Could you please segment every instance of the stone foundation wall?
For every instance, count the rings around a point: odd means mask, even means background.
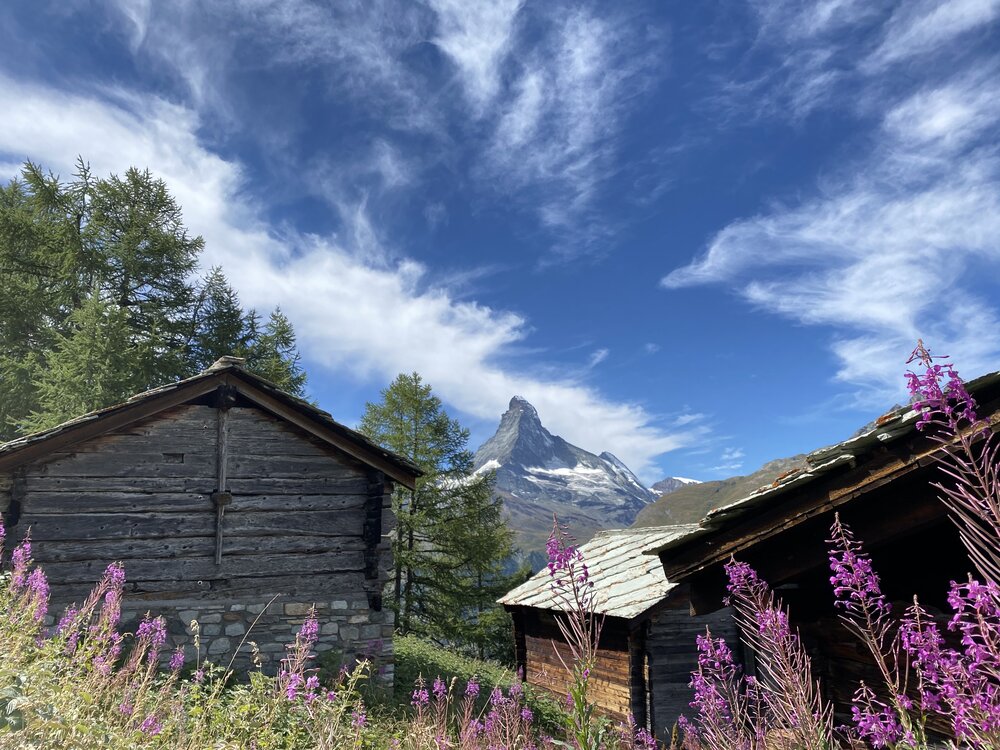
[[[316,602],[284,601],[280,597],[269,604],[265,601],[246,602],[198,600],[144,601],[140,610],[134,602],[124,601],[121,630],[132,633],[147,611],[165,617],[168,627],[168,642],[164,648],[163,659],[167,661],[173,648],[184,645],[187,664],[195,661],[194,637],[190,622],[197,621],[200,632],[200,658],[225,667],[232,658],[237,671],[253,668],[251,642],[258,646],[262,670],[274,674],[311,608],[315,605],[321,634],[315,648],[318,663],[331,671],[343,664],[351,666],[364,658],[372,662],[372,678],[391,686],[394,677],[393,658],[393,612],[387,608],[377,611],[371,610],[366,594],[351,594]]]

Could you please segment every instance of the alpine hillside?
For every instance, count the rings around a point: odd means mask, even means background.
[[[681,477],[668,477],[657,482],[650,487],[651,491],[658,497],[668,494],[685,487],[703,483],[698,480]]]
[[[553,513],[570,529],[580,543],[587,541],[597,530],[631,526],[640,511],[662,494],[650,490],[613,454],[606,452],[596,455],[551,434],[542,424],[535,408],[524,398],[516,396],[511,400],[496,432],[476,451],[474,464],[477,472],[496,471],[496,492],[502,496],[518,546],[536,570],[543,564],[545,542],[551,530]]]

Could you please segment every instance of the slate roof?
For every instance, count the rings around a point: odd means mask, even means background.
[[[701,537],[708,536],[741,517],[757,510],[788,492],[797,490],[822,476],[845,470],[867,459],[878,446],[887,444],[914,433],[920,413],[910,405],[893,409],[876,420],[873,424],[847,440],[815,451],[807,455],[805,465],[783,473],[770,484],[759,488],[744,498],[712,510],[686,535],[675,537],[645,551],[645,555],[657,555],[663,551],[682,546]],[[978,392],[1000,383],[1000,371],[986,374],[966,383],[967,390],[975,397]],[[992,423],[1000,420],[999,412],[991,417]]]
[[[600,531],[588,542],[579,548],[595,586],[595,612],[610,616],[631,619],[640,615],[663,599],[676,586],[666,580],[658,557],[641,554],[647,549],[657,547],[697,529],[693,524],[650,528]],[[551,576],[546,568],[499,600],[500,604],[547,609],[566,610],[551,591]]]
[[[283,407],[301,415],[363,453],[379,459],[393,469],[397,479],[410,486],[423,472],[412,462],[379,446],[360,433],[334,420],[332,415],[307,401],[283,391],[274,384],[243,368],[243,360],[233,357],[222,357],[206,370],[194,376],[134,395],[121,403],[87,413],[47,429],[0,444],[0,466],[17,465],[17,455],[63,436],[71,438],[72,434],[116,415],[123,415],[168,394],[191,391],[194,398],[214,381],[233,380],[239,391],[239,383],[243,382],[279,402]]]

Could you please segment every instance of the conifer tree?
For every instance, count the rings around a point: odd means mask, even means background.
[[[55,349],[45,355],[46,366],[40,369],[35,382],[38,395],[38,409],[20,421],[22,429],[28,432],[44,429],[103,406],[118,403],[142,388],[141,375],[130,368],[131,363],[142,360],[146,354],[136,350],[147,342],[134,343],[126,312],[116,305],[103,302],[96,291],[69,316],[70,331],[66,334],[58,334]]]
[[[270,315],[262,330],[257,313],[253,310],[249,313],[245,333],[246,346],[245,355],[248,369],[273,383],[286,392],[299,396],[304,396],[306,377],[297,348],[294,330],[288,318],[281,312],[280,308],[276,308]]]
[[[229,284],[221,268],[216,266],[211,269],[198,290],[193,323],[194,330],[190,347],[190,356],[193,367],[196,371],[204,370],[221,357],[226,355],[245,356],[251,334],[248,322],[249,316],[245,315],[236,292]]]
[[[472,473],[472,455],[467,448],[469,432],[447,414],[439,400],[418,373],[400,375],[382,393],[381,402],[367,404],[359,429],[381,445],[410,459],[425,472],[413,490],[397,488],[392,499],[397,519],[394,542],[394,565],[391,598],[398,617],[397,626],[402,633],[415,632],[438,640],[467,645],[482,653],[487,646],[488,614],[496,608],[495,600],[511,583],[503,574],[503,565],[512,555],[512,534],[502,515],[502,502],[493,491],[493,476]]]
[[[71,180],[65,183],[29,161],[18,178],[0,188],[0,443],[26,429],[50,423],[57,413],[69,417],[116,402],[121,397],[195,374],[226,353],[248,358],[248,367],[285,389],[302,396],[305,380],[290,321],[277,309],[262,327],[255,312],[243,313],[237,296],[220,269],[213,268],[200,286],[192,282],[204,241],[188,234],[180,208],[163,183],[147,170],[129,169],[122,177],[95,178],[81,159]],[[91,358],[83,350],[83,342],[91,340],[97,348]],[[65,395],[58,394],[58,380],[69,377]],[[78,377],[71,372],[73,362],[86,367]]]

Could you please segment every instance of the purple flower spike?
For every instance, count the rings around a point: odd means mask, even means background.
[[[169,664],[171,671],[176,672],[180,671],[184,664],[184,647],[179,645],[172,655]]]

